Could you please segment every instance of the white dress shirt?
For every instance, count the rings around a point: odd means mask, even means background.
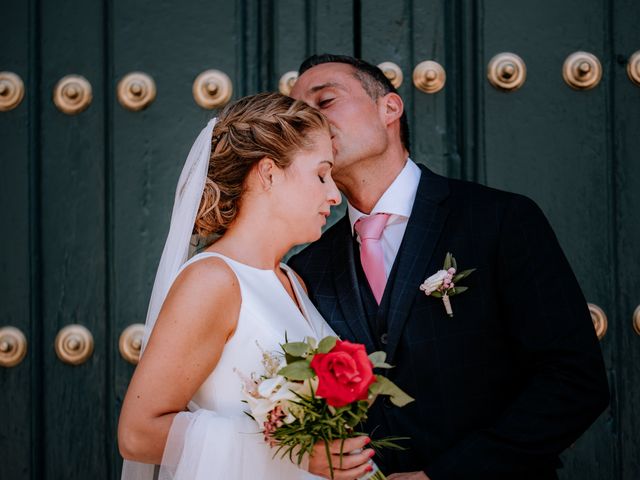
[[[380,198],[372,210],[370,214],[383,213],[391,214],[389,218],[381,237],[386,277],[388,278],[403,238],[415,199],[421,174],[419,167],[409,158],[400,173]],[[353,235],[355,222],[362,217],[370,216],[361,212],[348,202],[348,214]],[[360,239],[356,236],[360,244]]]

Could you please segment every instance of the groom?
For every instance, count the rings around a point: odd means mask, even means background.
[[[534,202],[525,197],[439,176],[409,159],[408,125],[400,96],[378,68],[355,58],[325,54],[305,60],[291,95],[321,110],[330,122],[335,155],[334,179],[348,201],[348,213],[319,240],[291,259],[291,266],[302,276],[317,307],[341,338],[364,343],[368,351],[383,349],[394,368],[387,375],[417,401],[401,409],[388,402],[376,402],[370,412],[368,427],[373,437],[408,436],[406,452],[385,451],[375,460],[386,473],[407,471],[392,478],[444,480],[491,479],[557,479],[558,455],[580,436],[608,405],[609,391],[601,353],[583,294],[548,222]],[[448,298],[454,316],[448,316],[442,299],[419,289],[425,279],[442,269],[448,251],[456,258],[458,270],[477,269],[459,284],[468,290]]]

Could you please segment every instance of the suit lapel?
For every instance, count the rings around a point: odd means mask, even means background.
[[[392,362],[405,323],[416,295],[420,293],[419,286],[428,275],[435,272],[427,272],[427,268],[431,260],[435,247],[442,232],[449,210],[440,204],[448,195],[449,191],[448,180],[433,173],[424,167],[420,166],[422,172],[416,196],[412,210],[396,260],[397,266],[394,283],[391,287],[389,309],[387,318],[388,332],[388,342],[386,350],[389,362]]]
[[[348,217],[346,215],[341,221],[340,229],[344,230],[334,237],[332,261],[332,270],[339,305],[344,315],[344,321],[357,341],[365,344],[368,352],[374,351],[374,344],[360,297],[360,291],[358,285],[350,225]]]

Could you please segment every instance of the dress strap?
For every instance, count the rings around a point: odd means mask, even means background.
[[[300,283],[296,274],[292,268],[285,263],[281,263],[280,267],[287,275],[290,281],[301,314],[314,331],[316,330],[311,317],[309,310],[305,301],[308,297],[305,290]]]

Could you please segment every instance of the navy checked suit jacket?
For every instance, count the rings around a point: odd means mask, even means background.
[[[577,439],[609,404],[609,391],[601,353],[584,296],[548,222],[536,204],[528,198],[475,184],[442,177],[421,166],[421,177],[413,209],[394,265],[396,275],[383,294],[390,297],[386,321],[387,331],[375,342],[365,316],[357,282],[352,234],[347,215],[323,234],[322,238],[292,258],[289,263],[301,275],[317,308],[341,338],[364,343],[369,353],[382,343],[394,368],[386,374],[417,401],[400,409],[378,399],[371,410],[366,427],[374,439],[390,435],[411,437],[404,452],[383,451],[375,460],[386,473],[424,470],[432,480],[477,479],[553,479],[560,464],[557,455]],[[418,289],[423,280],[441,268],[447,251],[455,256],[459,269],[478,269],[461,283],[469,290],[451,298],[454,318],[447,317],[441,299],[428,297]]]

